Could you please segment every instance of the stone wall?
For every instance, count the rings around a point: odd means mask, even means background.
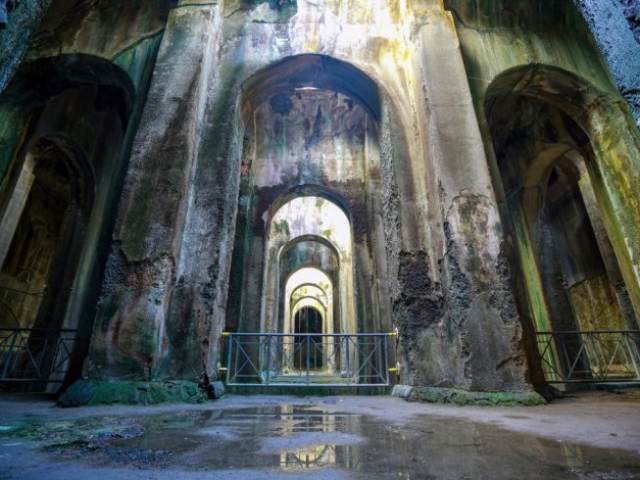
[[[111,231],[133,140],[144,104],[166,18],[167,2],[129,2],[66,0],[57,1],[46,10],[48,3],[25,0],[11,14],[8,28],[0,31],[0,126],[0,216],[12,202],[16,181],[25,163],[25,155],[40,138],[63,139],[64,150],[84,159],[88,165],[87,172],[93,179],[89,189],[93,196],[90,212],[86,212],[81,222],[74,222],[67,236],[79,240],[70,247],[63,238],[56,242],[57,258],[45,283],[51,283],[37,315],[39,326],[78,328],[78,342],[72,367],[73,376],[77,377],[91,338],[96,308],[103,280],[104,266],[111,242]],[[15,69],[11,59],[5,62],[3,55],[8,54],[20,64]],[[32,22],[21,31],[16,29],[28,19]]]
[[[7,23],[0,26],[0,92],[2,92],[13,75],[19,65],[21,60],[27,49],[31,38],[38,27],[52,0],[23,0],[12,10],[8,12]]]
[[[520,280],[526,253],[511,220],[485,108],[490,97],[519,88],[563,104],[589,138],[603,178],[598,195],[607,200],[605,219],[627,283],[637,278],[640,246],[635,198],[638,182],[637,131],[629,132],[628,113],[580,15],[568,2],[462,1],[435,1],[394,2],[366,0],[288,1],[252,0],[156,2],[60,2],[53,4],[0,106],[0,167],[11,176],[30,113],[64,90],[87,82],[112,88],[115,77],[122,77],[128,113],[112,159],[109,192],[99,195],[100,212],[89,229],[90,242],[76,281],[74,311],[98,309],[85,375],[94,379],[208,379],[218,375],[223,329],[241,328],[246,314],[254,326],[266,293],[261,287],[268,219],[286,199],[302,196],[330,197],[353,217],[356,328],[364,330],[398,328],[399,381],[412,385],[452,387],[484,391],[521,391],[529,389],[524,333],[537,307]],[[604,53],[619,88],[633,107],[638,90],[637,45],[630,31],[618,27],[626,19],[616,1],[578,2]],[[42,92],[25,88],[43,81],[36,68],[45,57],[62,82]],[[19,22],[25,0],[12,16]],[[11,76],[13,59],[3,71]],[[507,143],[518,145],[517,134]]]
[[[424,1],[413,7],[381,1],[374,10],[368,0],[316,2],[299,0],[294,11],[284,12],[262,1],[249,10],[241,5],[185,2],[172,11],[143,122],[136,142],[115,233],[116,242],[107,271],[107,281],[86,374],[93,377],[130,375],[148,378],[215,376],[220,358],[220,335],[226,324],[225,314],[242,175],[247,166],[242,134],[249,120],[279,123],[279,113],[255,117],[251,113],[270,97],[278,110],[289,103],[275,94],[294,87],[332,90],[362,104],[379,129],[380,183],[351,188],[339,169],[351,169],[346,157],[338,169],[331,166],[333,158],[321,159],[322,169],[301,165],[310,182],[326,182],[347,205],[364,228],[354,226],[354,239],[363,243],[354,266],[364,294],[388,288],[391,311],[386,315],[399,330],[400,381],[416,385],[456,386],[477,390],[527,390],[518,315],[502,253],[502,229],[453,19],[438,2]],[[297,136],[272,146],[274,164],[265,170],[279,183],[283,177],[274,166],[297,167],[286,155],[350,153],[322,129],[332,125],[346,134],[339,112],[349,110],[349,102],[337,101],[334,119],[316,108],[306,116],[309,126],[298,126]],[[257,218],[238,229],[252,228],[281,194],[275,190],[253,214]],[[364,210],[355,200],[370,188],[372,193]],[[304,188],[320,189],[303,181],[289,193],[300,196]],[[366,313],[366,301],[355,300]],[[235,241],[236,249],[247,244]]]
[[[583,15],[589,26],[596,42],[622,95],[627,101],[636,120],[637,125],[640,126],[640,70],[640,29],[639,25],[640,9],[640,3],[636,0],[573,0]]]
[[[637,0],[618,0],[623,7],[623,11],[625,15],[636,40],[640,43],[640,2]]]

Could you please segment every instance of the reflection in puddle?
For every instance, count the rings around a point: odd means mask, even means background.
[[[353,444],[361,443],[362,439],[353,433],[359,431],[359,417],[354,415],[317,414],[306,411],[301,411],[290,406],[279,407],[279,413],[274,417],[270,417],[278,424],[271,429],[272,436],[263,439],[261,451],[265,453],[277,453],[280,458],[280,469],[289,471],[294,470],[312,469],[336,465],[345,468],[351,468],[351,460],[355,455]]]
[[[145,464],[144,468],[177,468],[189,470],[265,470],[275,472],[349,471],[353,477],[436,478],[592,478],[627,479],[640,478],[640,457],[631,452],[600,449],[509,432],[493,426],[449,418],[419,416],[404,426],[388,423],[377,417],[344,413],[324,412],[318,409],[293,406],[280,406],[237,410],[217,410],[159,415],[137,419],[143,423],[144,434],[135,438],[109,440],[107,448],[100,452],[102,465],[117,466],[119,457],[135,458],[134,452],[161,452],[162,464],[154,465]]]
[[[281,453],[280,458],[280,467],[284,470],[292,470],[309,469],[334,465],[337,463],[336,454],[336,445],[320,445],[318,446],[307,447],[289,452]]]

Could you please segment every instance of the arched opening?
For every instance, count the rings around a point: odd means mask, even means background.
[[[333,338],[326,336],[343,331],[338,318],[334,319],[336,309],[334,303],[334,282],[324,271],[314,267],[305,266],[300,268],[287,277],[284,297],[286,306],[283,319],[284,323],[284,328],[280,330],[286,334],[292,334],[290,342],[285,341],[284,355],[286,363],[293,364],[294,369],[306,369],[321,370],[324,366],[331,374],[339,368],[339,363],[334,357],[336,343]],[[336,361],[329,362],[328,358]]]
[[[227,329],[234,331],[282,332],[284,328],[284,278],[300,266],[318,267],[329,273],[336,291],[334,319],[343,332],[391,331],[386,281],[370,286],[371,278],[381,278],[386,264],[383,228],[379,219],[382,209],[382,197],[380,172],[379,123],[382,107],[377,85],[358,69],[342,61],[319,55],[302,55],[286,59],[258,72],[245,83],[241,100],[241,119],[244,125],[240,195],[227,314]]]
[[[309,337],[305,337],[305,341],[298,342],[299,346],[298,348],[299,354],[295,356],[294,365],[298,368],[308,368],[312,370],[318,370],[322,368],[323,364],[323,356],[322,351],[316,347],[322,344],[321,335],[323,332],[323,317],[320,311],[316,308],[312,306],[304,306],[296,312],[294,320],[295,329],[294,333],[299,334],[309,334]]]
[[[322,370],[338,371],[346,353],[337,351],[339,340],[331,335],[392,331],[386,268],[386,242],[382,223],[383,201],[380,141],[381,100],[376,84],[358,69],[342,61],[319,55],[302,55],[283,60],[256,73],[243,85],[240,112],[242,126],[241,173],[237,220],[227,310],[227,330],[268,334],[296,334],[295,318],[315,307],[322,319],[322,338],[311,337],[321,357]],[[304,281],[292,286],[291,280],[304,271],[317,273]],[[285,354],[294,347],[284,347]]]
[[[485,108],[500,177],[506,200],[507,225],[511,225],[516,243],[513,257],[519,260],[515,270],[522,273],[524,298],[520,298],[523,310],[528,312],[538,338],[529,338],[529,345],[540,344],[547,381],[558,381],[572,375],[572,381],[586,380],[603,375],[604,368],[609,375],[628,368],[622,355],[618,354],[619,336],[613,333],[637,329],[637,316],[629,291],[638,287],[622,274],[627,261],[621,250],[615,248],[617,218],[610,208],[610,200],[603,186],[601,163],[591,137],[580,116],[585,89],[577,90],[571,79],[559,71],[547,72],[528,72],[529,87],[519,90],[513,72],[507,75],[515,84],[501,77],[488,92]],[[595,365],[588,345],[595,341],[605,361]]]
[[[68,376],[70,382],[78,376],[89,345],[104,268],[108,252],[111,229],[127,163],[122,161],[135,94],[131,81],[124,71],[107,60],[87,55],[66,55],[24,64],[0,98],[0,119],[12,128],[2,128],[0,143],[0,327],[4,339],[13,336],[17,347],[13,358],[24,358],[4,381],[33,380],[40,389],[50,381],[51,391]]]
[[[537,256],[546,298],[555,329],[568,331],[621,330],[635,327],[635,317],[632,305],[599,210],[598,201],[583,157],[575,150],[571,149],[560,154],[549,167],[537,200],[532,199],[531,184],[527,188],[527,193],[523,199],[532,245]]]
[[[315,285],[327,292],[333,297],[333,285],[337,286],[336,332],[355,332],[354,311],[353,267],[353,252],[350,220],[336,204],[320,197],[306,196],[292,199],[277,210],[270,221],[270,228],[266,242],[264,291],[269,293],[263,298],[264,305],[261,331],[269,332],[278,331],[290,331],[286,324],[290,322],[288,304],[290,296],[289,289],[294,288],[301,284]],[[292,267],[296,270],[287,278],[285,291],[280,289],[280,278],[286,278]],[[285,304],[285,312],[277,311],[283,300]],[[334,307],[333,301],[327,307],[333,316]],[[323,270],[330,269],[332,280]],[[331,328],[327,333],[334,333],[333,322]],[[292,258],[294,251],[298,255]]]
[[[325,332],[330,333],[345,331],[340,324],[343,315],[341,306],[340,283],[340,261],[339,254],[333,245],[320,237],[306,236],[291,241],[282,250],[280,254],[279,271],[279,291],[285,294],[279,296],[279,311],[284,313],[277,331],[291,332],[286,323],[290,321],[292,303],[298,296],[310,294],[323,302],[327,311],[327,320],[330,324]]]
[[[27,154],[18,187],[14,190],[7,213],[3,219],[0,237],[0,315],[10,323],[3,325],[29,329],[35,327],[60,328],[61,317],[52,318],[50,308],[60,303],[65,304],[69,294],[69,286],[78,262],[77,252],[82,248],[82,231],[92,207],[94,187],[92,172],[77,146],[62,138],[44,137],[35,142]]]

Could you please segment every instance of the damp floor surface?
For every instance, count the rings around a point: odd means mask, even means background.
[[[569,398],[545,407],[523,408],[465,408],[412,404],[390,397],[231,397],[202,406],[123,407],[60,409],[40,400],[0,397],[0,478],[50,479],[89,478],[111,479],[156,478],[164,479],[203,478],[265,479],[280,478],[337,479],[342,478],[459,479],[640,479],[640,396],[637,391],[620,395],[602,393]]]

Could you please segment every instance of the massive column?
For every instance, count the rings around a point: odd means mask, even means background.
[[[171,11],[155,66],[154,74],[140,128],[135,141],[114,231],[114,247],[110,255],[90,351],[84,370],[85,375],[94,378],[154,379],[166,374],[162,366],[170,360],[173,343],[167,332],[171,329],[170,304],[175,285],[194,171],[197,160],[209,76],[215,66],[222,8],[219,2],[184,0]],[[187,373],[194,379],[202,373],[202,365],[193,366]]]
[[[504,238],[487,161],[453,20],[438,1],[414,2],[413,62],[421,101],[417,109],[424,146],[428,189],[435,203],[431,218],[436,231],[432,244],[438,271],[429,274],[438,281],[427,288],[432,296],[440,290],[439,317],[420,319],[418,313],[399,316],[401,339],[410,344],[409,359],[409,381],[416,385],[452,387],[483,391],[523,391],[529,388],[526,382],[526,364],[520,321],[512,291],[504,248]],[[412,289],[409,282],[404,291]]]
[[[617,104],[593,103],[591,109],[585,113],[587,117],[585,123],[590,128],[591,140],[598,164],[599,181],[594,187],[596,195],[603,203],[603,218],[614,250],[637,317],[640,310],[640,205],[636,194],[640,189],[640,140],[628,112],[620,111]]]

